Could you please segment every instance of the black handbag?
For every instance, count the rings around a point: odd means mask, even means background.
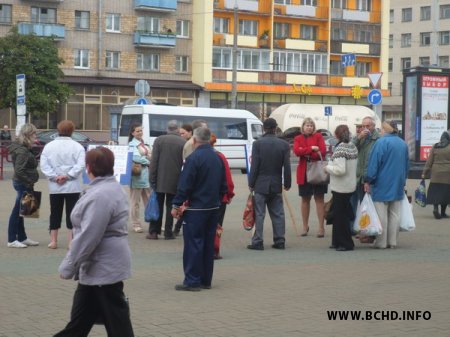
[[[332,224],[333,224],[334,216],[333,201],[333,197],[331,197],[331,199],[324,204],[324,216],[327,225]]]

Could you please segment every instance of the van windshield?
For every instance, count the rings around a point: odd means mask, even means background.
[[[150,137],[157,137],[167,133],[167,125],[170,120],[176,120],[179,126],[186,123],[191,123],[196,119],[200,119],[205,120],[211,131],[215,134],[217,138],[224,139],[246,140],[248,138],[246,118],[234,118],[198,117],[193,116],[173,115],[168,116],[166,115],[148,115],[150,128]]]

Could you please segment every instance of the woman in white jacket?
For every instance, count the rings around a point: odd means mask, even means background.
[[[64,120],[59,123],[57,127],[59,135],[57,138],[45,145],[40,158],[40,168],[44,175],[48,178],[48,182],[50,197],[50,223],[49,227],[51,240],[47,247],[51,249],[57,249],[58,232],[61,226],[64,204],[66,209],[66,226],[68,230],[68,245],[70,245],[72,238],[72,223],[70,217],[71,212],[79,198],[82,189],[81,180],[81,175],[85,166],[85,150],[78,142],[74,141],[71,137],[75,127],[74,123],[69,120]]]
[[[325,169],[330,175],[330,187],[333,197],[333,204],[332,208],[335,210],[333,219],[332,240],[331,248],[337,251],[346,251],[354,249],[354,244],[351,235],[350,226],[350,222],[353,217],[353,211],[350,202],[351,195],[356,190],[356,171],[358,152],[356,147],[350,140],[350,133],[347,125],[338,125],[335,131],[335,136],[338,142],[330,161]]]

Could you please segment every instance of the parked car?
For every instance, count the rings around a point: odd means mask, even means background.
[[[37,134],[36,142],[33,147],[32,151],[39,160],[39,158],[44,146],[51,141],[58,137],[58,130],[50,130],[48,131],[39,131]],[[74,131],[72,135],[72,139],[73,139],[82,145],[86,150],[89,144],[96,143],[96,141],[90,138],[84,134],[76,131]]]

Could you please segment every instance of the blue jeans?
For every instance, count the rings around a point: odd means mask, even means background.
[[[25,232],[24,223],[24,217],[19,216],[20,206],[20,200],[24,191],[32,191],[26,187],[18,181],[13,180],[13,186],[17,193],[14,207],[10,216],[8,230],[8,242],[12,242],[16,240],[20,242],[26,240],[27,236]]]

